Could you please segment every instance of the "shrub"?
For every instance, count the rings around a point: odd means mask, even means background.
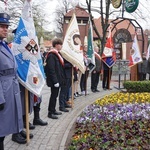
[[[150,92],[150,81],[125,81],[123,84],[124,88],[128,91],[126,92],[134,92],[134,93],[138,92],[142,93],[140,92]]]

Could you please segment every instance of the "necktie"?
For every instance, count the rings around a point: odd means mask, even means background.
[[[4,47],[5,47],[6,50],[11,54],[12,54],[10,49],[7,44],[3,41],[0,41],[0,44]]]

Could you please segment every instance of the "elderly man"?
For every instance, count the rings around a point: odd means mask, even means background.
[[[17,77],[17,65],[14,57],[10,49],[7,45],[7,44],[4,40],[7,36],[8,31],[9,23],[10,16],[8,14],[4,13],[0,13],[0,150],[4,150],[4,140],[5,136],[6,136],[13,133],[17,133],[21,131],[22,131],[23,128],[22,111],[19,85]]]

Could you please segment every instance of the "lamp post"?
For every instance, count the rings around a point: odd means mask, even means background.
[[[125,4],[125,0],[122,0],[122,19],[124,16],[124,12]]]

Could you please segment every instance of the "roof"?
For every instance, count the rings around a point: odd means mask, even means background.
[[[89,17],[89,15],[86,10],[80,7],[74,7],[76,8],[71,10],[65,14],[65,17],[71,17],[75,11],[75,15],[78,17],[83,17],[81,18],[88,17]]]

